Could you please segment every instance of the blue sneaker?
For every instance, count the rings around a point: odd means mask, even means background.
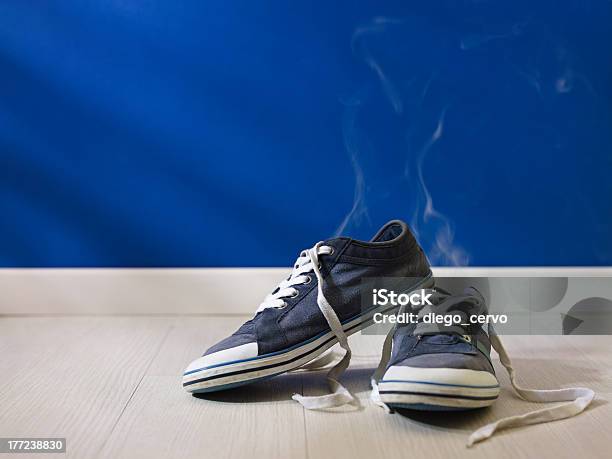
[[[497,352],[501,363],[507,371],[512,387],[523,400],[539,403],[566,402],[551,408],[544,408],[524,414],[507,417],[481,427],[469,436],[467,447],[491,437],[498,430],[564,419],[579,414],[591,403],[595,394],[591,389],[582,387],[549,390],[539,389],[526,389],[519,386],[511,360],[493,326],[489,324],[486,333],[481,325],[473,324],[469,317],[478,317],[488,314],[485,299],[475,288],[470,287],[461,294],[454,296],[440,289],[432,290],[431,305],[425,306],[418,312],[419,322],[394,328],[388,335],[384,345],[381,362],[372,379],[372,398],[378,404],[388,407],[390,411],[405,408],[415,410],[439,411],[466,410],[487,407],[495,402],[499,394],[499,386],[490,357],[491,347]],[[420,319],[431,313],[438,315],[461,315],[460,324],[445,326],[426,323]]]
[[[491,344],[488,336],[479,324],[467,326],[455,325],[449,326],[421,323],[398,327],[394,332],[391,358],[378,387],[381,401],[391,409],[404,408],[420,410],[461,410],[486,407],[494,403],[499,394],[499,385],[491,360]],[[452,296],[440,290],[433,290],[431,300],[433,306],[422,307],[419,312],[419,319],[430,313],[441,314],[461,314],[465,317],[487,314],[484,298],[472,287],[461,296]]]
[[[406,292],[434,285],[428,261],[404,221],[390,221],[368,243],[344,237],[333,238],[316,244],[313,248],[301,252],[290,275],[280,283],[258,308],[255,317],[242,325],[235,333],[208,349],[203,356],[193,361],[183,373],[183,387],[189,392],[196,393],[217,391],[241,385],[303,367],[318,357],[338,342],[346,351],[343,359],[327,374],[332,394],[320,397],[306,397],[296,394],[293,398],[308,408],[324,408],[352,402],[355,398],[337,381],[349,363],[351,355],[346,337],[371,324],[374,313],[390,310],[388,305],[361,310],[360,280],[364,277],[395,277],[414,278],[414,283]]]

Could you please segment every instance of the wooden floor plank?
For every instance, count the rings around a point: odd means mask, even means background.
[[[301,375],[291,374],[220,393],[198,397],[187,394],[180,386],[182,371],[190,361],[200,355],[210,345],[234,331],[243,322],[241,318],[213,318],[187,317],[178,320],[106,445],[101,456],[105,458],[227,458],[306,458],[303,409],[290,398],[293,393],[302,391]]]
[[[67,437],[67,457],[82,458],[95,457],[109,435],[164,339],[174,318],[92,317],[64,318],[49,319],[25,318],[0,318],[0,330],[12,330],[2,337],[2,347],[14,350],[3,355],[0,376],[0,431],[4,437]]]

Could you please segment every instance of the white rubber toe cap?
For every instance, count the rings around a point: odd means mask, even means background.
[[[185,374],[192,373],[204,369],[208,367],[215,366],[241,360],[253,358],[258,356],[258,346],[256,342],[253,342],[227,349],[203,356],[193,361],[185,370]]]

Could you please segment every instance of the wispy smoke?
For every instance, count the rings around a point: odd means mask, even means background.
[[[403,111],[403,103],[400,95],[396,87],[390,79],[388,78],[379,62],[373,56],[367,44],[367,37],[370,35],[376,35],[385,32],[390,25],[397,25],[402,23],[402,21],[394,19],[382,17],[376,17],[370,25],[357,28],[352,37],[351,46],[354,54],[361,57],[366,63],[376,74],[382,86],[384,92],[396,113],[400,115]]]
[[[411,223],[413,230],[418,237],[421,232],[421,227],[426,231],[434,235],[434,241],[428,253],[431,263],[458,266],[468,265],[469,261],[469,256],[465,250],[454,243],[454,228],[449,218],[435,208],[433,199],[425,180],[424,170],[424,162],[428,153],[443,135],[447,106],[441,112],[435,129],[418,154],[416,164],[416,172],[422,198],[417,201]],[[407,179],[411,179],[410,170],[407,166],[405,175]]]
[[[364,217],[369,219],[367,208],[365,201],[365,191],[366,187],[363,170],[359,161],[359,137],[356,126],[356,117],[360,104],[359,99],[353,97],[346,105],[343,121],[343,136],[345,147],[350,159],[355,181],[353,204],[350,210],[346,215],[341,223],[337,228],[335,232],[336,237],[344,233],[347,226],[351,223],[360,224]]]
[[[412,229],[425,247],[431,262],[435,264],[458,265],[466,265],[470,261],[466,251],[456,244],[453,224],[450,219],[435,207],[432,194],[427,186],[425,160],[429,152],[443,135],[447,106],[440,114],[434,131],[420,148],[414,148],[415,139],[408,135],[408,151],[417,153],[406,158],[404,178],[406,193],[406,208],[396,209],[396,215],[412,214]],[[431,74],[423,83],[422,90],[415,95],[406,93],[406,88],[411,87],[419,78],[415,75],[401,80],[403,86],[396,83],[384,69],[384,66],[372,50],[371,41],[374,37],[387,32],[389,28],[402,26],[405,21],[378,17],[366,26],[360,27],[354,32],[351,44],[354,54],[363,60],[374,73],[395,114],[403,119],[410,119],[415,126],[427,125],[427,119],[420,108],[431,91],[435,73]],[[354,97],[346,105],[343,123],[343,131],[345,147],[350,159],[355,180],[355,187],[352,207],[336,230],[336,235],[341,234],[348,225],[358,225],[365,218],[369,219],[368,209],[366,205],[366,175],[368,171],[363,169],[359,158],[364,154],[373,152],[356,122],[357,115],[364,105],[361,97]],[[373,189],[377,196],[387,193],[389,189]],[[407,112],[406,107],[412,107]]]

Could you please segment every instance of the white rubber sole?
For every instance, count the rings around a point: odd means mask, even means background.
[[[191,371],[184,374],[182,382],[184,389],[191,393],[198,393],[218,391],[245,384],[261,379],[275,376],[300,367],[316,358],[339,342],[333,333],[329,331],[287,350],[243,360],[223,363]],[[371,310],[343,324],[343,331],[349,336],[366,327],[371,325],[374,313],[392,311],[397,307],[380,307]],[[432,287],[434,283],[433,277],[428,277],[410,289],[413,291],[422,288]]]
[[[498,382],[495,376],[489,372],[465,369],[445,368],[422,368],[402,366],[392,366],[387,371],[379,383],[380,400],[391,408],[404,408],[422,410],[456,410],[482,408],[492,405],[498,397],[500,391]]]

